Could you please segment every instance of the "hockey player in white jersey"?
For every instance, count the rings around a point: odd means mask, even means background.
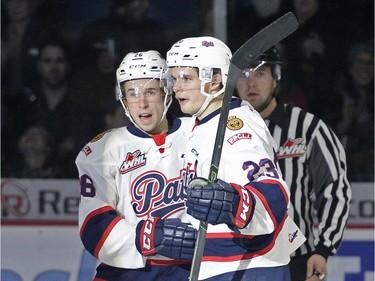
[[[198,227],[199,220],[208,222],[206,241],[198,280],[237,280],[290,281],[290,276],[288,266],[289,256],[305,239],[287,214],[289,203],[289,190],[282,177],[277,164],[274,142],[263,120],[250,104],[234,98],[231,103],[218,174],[217,183],[208,183],[208,179],[214,144],[218,124],[224,89],[226,83],[231,56],[231,51],[224,43],[214,37],[194,37],[183,39],[174,44],[167,54],[167,63],[173,82],[173,90],[183,112],[195,116],[196,123],[187,144],[185,164],[186,172],[194,171],[194,179],[190,181],[187,191],[187,211],[194,226]]]
[[[79,173],[81,188],[81,199],[79,209],[79,222],[80,236],[85,248],[101,262],[97,269],[95,280],[99,281],[110,280],[120,281],[125,280],[187,280],[193,254],[196,236],[196,231],[186,218],[183,187],[186,179],[192,176],[183,172],[184,151],[188,135],[184,132],[191,132],[190,118],[178,118],[168,115],[167,111],[172,99],[171,92],[164,92],[161,79],[166,67],[165,61],[157,51],[149,51],[127,54],[117,70],[117,80],[120,91],[118,97],[130,122],[128,126],[107,131],[98,135],[87,144],[78,155],[76,162]]]

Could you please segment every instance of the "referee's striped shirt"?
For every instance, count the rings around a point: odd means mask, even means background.
[[[351,188],[347,176],[346,156],[343,147],[334,133],[323,121],[311,114],[304,112],[299,108],[287,106],[279,103],[269,118],[265,121],[278,146],[278,154],[279,164],[285,180],[289,186],[291,195],[291,202],[293,206],[289,213],[306,237],[306,242],[295,252],[296,256],[315,251],[327,258],[336,252],[342,240],[343,232],[347,222],[351,197]],[[314,239],[314,223],[318,223],[318,237]]]

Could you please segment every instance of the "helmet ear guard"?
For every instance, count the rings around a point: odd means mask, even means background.
[[[205,83],[210,82],[212,81],[213,73],[214,72],[213,68],[207,67],[203,67],[199,69],[200,73],[199,72],[199,77],[201,77],[201,80],[207,82]]]
[[[117,83],[115,83],[115,97],[116,101],[120,100],[121,97],[122,99],[122,91],[120,85]]]
[[[273,69],[272,74],[273,77],[278,83],[281,79],[281,66],[280,64],[276,64],[272,66],[272,71]]]

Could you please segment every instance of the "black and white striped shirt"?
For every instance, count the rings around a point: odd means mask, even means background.
[[[273,112],[265,121],[279,148],[278,155],[280,167],[286,182],[289,186],[291,194],[291,201],[293,208],[289,213],[306,237],[306,242],[295,252],[296,256],[314,251],[326,257],[335,254],[342,240],[343,233],[348,219],[351,196],[351,188],[347,176],[346,156],[343,147],[334,133],[324,122],[312,114],[303,112],[300,108],[279,104]],[[318,223],[318,237],[314,237],[314,223]]]

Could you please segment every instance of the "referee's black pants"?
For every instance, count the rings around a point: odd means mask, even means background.
[[[307,262],[312,253],[308,253],[308,254],[292,257],[290,262],[289,265],[291,277],[291,281],[304,281],[306,280]]]

